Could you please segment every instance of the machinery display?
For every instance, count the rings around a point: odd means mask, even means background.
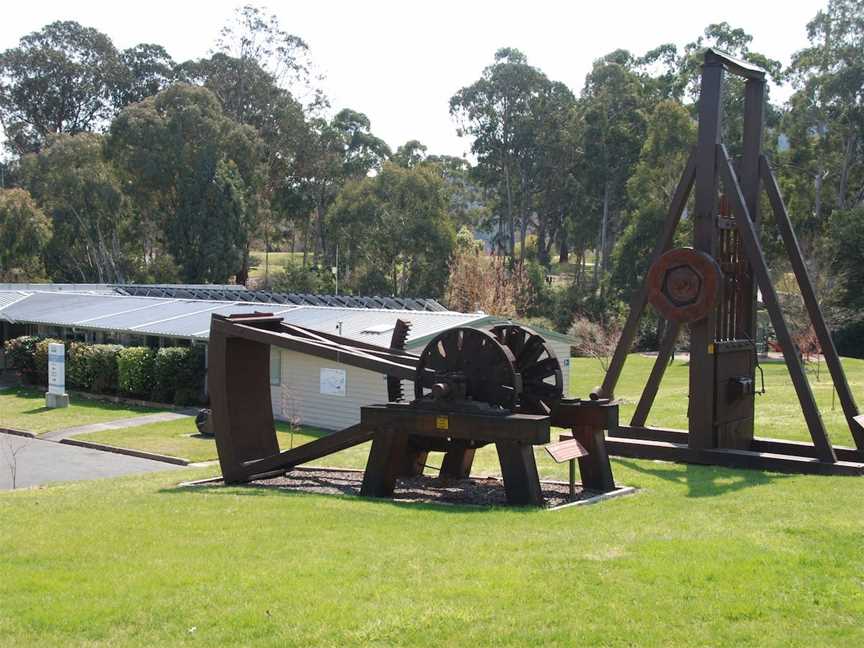
[[[702,67],[698,138],[672,200],[643,285],[632,297],[629,315],[602,385],[591,394],[596,398],[611,398],[636,334],[641,315],[649,302],[666,324],[658,355],[630,424],[619,428],[618,437],[606,439],[609,451],[617,455],[797,472],[864,475],[864,423],[853,397],[817,299],[777,183],[762,149],[766,79],[764,70],[713,49],[706,50]],[[760,199],[764,191],[823,354],[856,448],[836,447],[830,441],[781,308],[760,242]],[[801,443],[754,436],[755,402],[765,386],[757,381],[757,288],[767,309],[813,443]],[[690,332],[688,431],[648,427],[647,418],[681,329],[686,324]],[[726,73],[745,80],[743,131],[740,159],[733,161],[721,139],[722,123],[721,99]],[[672,249],[674,234],[693,190],[694,208],[688,215],[693,225],[693,247]]]
[[[617,422],[617,405],[608,401],[598,402],[564,399],[561,366],[550,345],[533,330],[507,323],[488,330],[464,327],[450,329],[433,338],[417,357],[403,350],[411,325],[398,319],[388,348],[288,324],[266,312],[227,316],[213,315],[211,323],[209,380],[213,425],[224,481],[238,483],[283,474],[306,462],[372,440],[361,491],[362,496],[391,497],[398,477],[422,475],[430,452],[444,453],[439,475],[448,478],[469,478],[476,450],[491,443],[496,446],[508,504],[543,506],[543,498],[533,448],[544,444],[553,456],[579,462],[584,489],[605,493],[616,488],[603,441],[604,428],[613,433]],[[360,407],[360,423],[290,450],[279,452],[269,390],[269,357],[271,345],[386,375],[389,402]],[[570,427],[570,437],[550,445],[550,426]],[[407,403],[401,384],[412,380],[414,398]]]

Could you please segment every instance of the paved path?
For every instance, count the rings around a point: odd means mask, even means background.
[[[15,462],[17,466],[16,487],[21,488],[45,484],[50,482],[87,480],[176,469],[181,467],[167,463],[62,444],[55,442],[0,433],[0,490],[7,490],[12,488],[11,455],[15,453]]]
[[[189,414],[174,412],[163,412],[105,422],[65,428],[41,434],[39,438],[57,441],[66,438],[93,432],[129,428],[154,423],[187,418],[192,418]]]

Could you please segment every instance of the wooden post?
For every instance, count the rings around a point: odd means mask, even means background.
[[[680,323],[672,320],[667,320],[667,328],[650,375],[647,381],[631,421],[631,426],[640,427],[645,425],[649,413],[652,406],[676,342],[680,329]]]
[[[395,487],[396,480],[404,463],[404,459],[407,448],[407,435],[396,431],[392,427],[376,431],[368,459],[361,488],[361,496],[386,498],[392,497]]]
[[[827,364],[848,425],[859,453],[864,457],[864,428],[855,420],[860,412],[852,394],[837,351],[817,299],[795,234],[775,178],[765,158],[760,157],[760,170],[771,206],[793,270],[812,324]]]
[[[532,446],[514,441],[497,441],[496,446],[498,454],[508,503],[512,505],[533,506],[543,506],[544,501]]]
[[[459,478],[469,478],[476,450],[474,448],[462,447],[457,448],[452,448],[445,453],[439,474],[440,477]]]
[[[720,140],[721,90],[723,74],[723,64],[717,58],[707,56],[702,68],[702,78],[700,100],[695,189],[695,203],[693,248],[716,258],[717,229],[715,225],[717,197],[716,147]],[[714,360],[713,355],[716,314],[716,307],[709,316],[690,325],[691,341],[689,383],[689,444],[691,448],[715,448],[717,443],[714,421]]]

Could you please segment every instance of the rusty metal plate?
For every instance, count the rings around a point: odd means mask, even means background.
[[[570,439],[544,446],[545,449],[556,463],[560,463],[586,456],[590,453],[575,439]]]
[[[684,323],[694,322],[705,318],[716,304],[721,277],[721,271],[716,261],[709,254],[690,248],[677,248],[664,253],[651,267],[647,276],[648,300],[661,316],[668,320]]]

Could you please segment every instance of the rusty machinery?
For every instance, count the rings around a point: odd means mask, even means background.
[[[392,496],[397,478],[422,474],[429,452],[444,452],[440,476],[460,478],[469,477],[476,449],[491,443],[496,447],[509,504],[542,505],[543,499],[532,446],[544,444],[555,458],[578,459],[584,488],[605,493],[616,488],[603,441],[604,428],[614,434],[618,412],[615,402],[564,399],[562,370],[553,350],[539,334],[509,323],[486,330],[464,327],[447,330],[430,341],[418,357],[404,351],[409,325],[398,319],[388,348],[288,324],[269,314],[254,313],[227,317],[214,315],[211,320],[209,382],[213,424],[224,481],[234,483],[285,473],[302,463],[372,440],[360,494],[379,497]],[[281,453],[276,439],[269,385],[269,355],[271,345],[387,375],[388,403],[361,407],[359,424]],[[571,428],[572,437],[550,445],[550,425]],[[414,399],[404,403],[403,380],[414,381]]]
[[[617,437],[609,438],[607,446],[612,454],[731,466],[833,474],[862,474],[864,470],[864,427],[812,285],[775,178],[761,149],[766,80],[765,71],[710,48],[705,54],[702,68],[698,139],[674,196],[643,287],[631,298],[630,313],[603,383],[591,396],[611,399],[643,310],[649,302],[667,323],[657,358],[629,426],[621,426]],[[832,446],[783,315],[760,243],[760,196],[764,188],[789,260],[827,364],[856,447],[844,448]],[[813,443],[800,443],[755,437],[754,426],[758,359],[755,345],[758,286],[779,342]],[[648,427],[646,421],[682,325],[690,326],[688,432]],[[721,95],[725,73],[745,78],[745,90],[742,157],[733,163],[721,139]],[[694,186],[693,248],[670,249],[679,220]]]

